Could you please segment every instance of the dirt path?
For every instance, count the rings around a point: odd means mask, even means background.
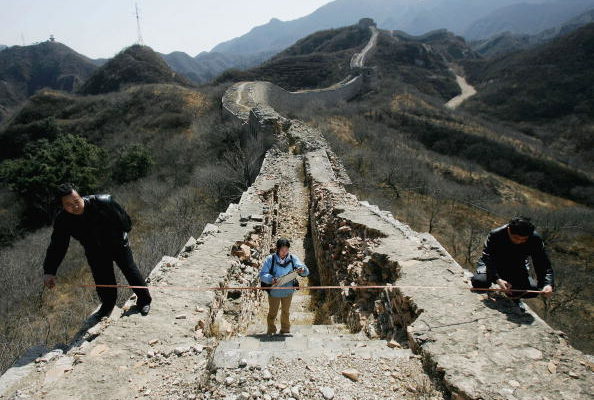
[[[475,88],[467,82],[465,78],[459,75],[456,75],[456,80],[461,90],[461,94],[449,100],[445,105],[447,107],[451,109],[455,109],[463,103],[464,101],[473,96],[477,93]]]

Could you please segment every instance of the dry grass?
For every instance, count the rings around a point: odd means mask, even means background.
[[[355,145],[358,143],[355,137],[352,122],[347,119],[347,118],[339,116],[335,116],[327,118],[326,123],[327,129],[335,135],[336,137],[345,142]]]

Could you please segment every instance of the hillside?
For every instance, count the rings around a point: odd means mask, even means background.
[[[543,2],[540,4],[529,4],[524,2],[503,7],[493,11],[483,18],[477,20],[463,32],[463,36],[470,40],[485,39],[504,32],[508,32],[518,34],[535,34],[559,25],[568,20],[594,7],[594,0],[556,0],[549,2]]]
[[[48,88],[72,92],[78,89],[82,83],[87,79],[96,68],[90,59],[77,53],[68,47],[58,42],[45,42],[36,45],[26,46],[13,46],[0,52],[0,122],[12,110],[41,88]]]
[[[459,89],[450,65],[466,59],[474,59],[478,56],[470,49],[463,39],[445,30],[438,30],[419,36],[412,36],[400,31],[384,32],[379,39],[377,49],[372,55],[370,62],[377,69],[382,82],[397,80],[415,87],[420,92],[446,100],[459,94]]]
[[[353,54],[365,46],[371,35],[367,25],[359,24],[341,28],[317,32],[300,40],[292,46],[279,53],[260,66],[244,71],[231,70],[224,73],[216,79],[216,82],[234,82],[248,80],[264,80],[272,82],[288,90],[319,88],[326,87],[344,79],[350,72],[349,64]]]
[[[124,50],[97,69],[78,91],[82,94],[98,94],[112,92],[133,84],[143,84],[166,83],[176,84],[184,86],[193,86],[188,80],[172,71],[161,57],[147,46],[134,45]]]
[[[1,149],[0,178],[2,184],[0,192],[0,268],[3,272],[3,294],[0,300],[0,370],[5,370],[25,349],[42,342],[51,345],[69,342],[78,330],[82,321],[93,309],[96,302],[92,291],[82,292],[78,284],[92,280],[83,253],[74,241],[60,271],[59,296],[39,296],[40,280],[39,267],[49,240],[51,218],[55,208],[52,191],[58,181],[72,180],[78,183],[82,193],[112,193],[132,216],[134,226],[131,238],[135,259],[144,274],[165,254],[175,255],[188,237],[198,231],[231,201],[237,201],[253,171],[241,165],[258,165],[263,149],[255,146],[247,153],[239,149],[241,129],[234,123],[223,121],[219,112],[220,89],[213,86],[199,90],[169,83],[151,83],[135,84],[119,79],[120,90],[96,95],[80,95],[44,89],[31,97],[0,132]],[[109,71],[126,60],[133,62],[125,71],[133,71],[142,65],[152,77],[158,76],[153,71],[163,71],[163,61],[153,56],[140,60],[121,54],[116,62],[106,64]],[[114,82],[109,74],[94,75],[94,87],[107,88]],[[127,291],[121,291],[120,300],[128,296]]]
[[[469,61],[464,64],[470,78],[477,88],[478,94],[463,107],[467,110],[502,120],[518,123],[529,134],[543,141],[545,145],[559,152],[567,163],[578,166],[591,173],[594,169],[592,162],[592,138],[591,125],[594,112],[593,92],[594,82],[594,24],[589,24],[552,42],[532,49],[503,56],[493,60]]]

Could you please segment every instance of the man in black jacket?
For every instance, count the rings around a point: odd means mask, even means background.
[[[128,239],[128,233],[132,227],[130,218],[123,208],[109,195],[94,195],[81,197],[72,184],[64,184],[59,187],[57,196],[63,207],[56,217],[50,244],[47,251],[44,263],[44,285],[49,288],[54,288],[56,281],[55,276],[58,268],[68,249],[71,236],[80,242],[83,247],[95,281],[96,285],[116,285],[116,280],[113,265],[114,260],[131,286],[147,286],[133,258]],[[117,297],[117,288],[98,287],[97,292],[102,304],[96,316],[100,317],[109,315],[115,306]],[[137,296],[137,307],[143,316],[150,311],[151,298],[148,289],[132,289]]]
[[[490,232],[486,241],[482,255],[478,262],[476,274],[472,277],[471,281],[474,288],[489,288],[492,283],[497,283],[503,290],[542,290],[546,296],[552,295],[554,284],[554,273],[549,259],[545,250],[544,243],[539,234],[535,232],[535,228],[528,218],[522,217],[515,217],[509,223]],[[528,257],[531,257],[537,279],[536,283],[529,275]],[[508,292],[511,297],[535,297],[536,293]],[[522,303],[518,302],[519,307],[523,307]]]

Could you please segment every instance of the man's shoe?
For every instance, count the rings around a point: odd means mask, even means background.
[[[144,316],[148,315],[149,311],[150,313],[150,308],[151,308],[150,304],[145,304],[147,305],[137,306],[139,309],[141,315]]]

